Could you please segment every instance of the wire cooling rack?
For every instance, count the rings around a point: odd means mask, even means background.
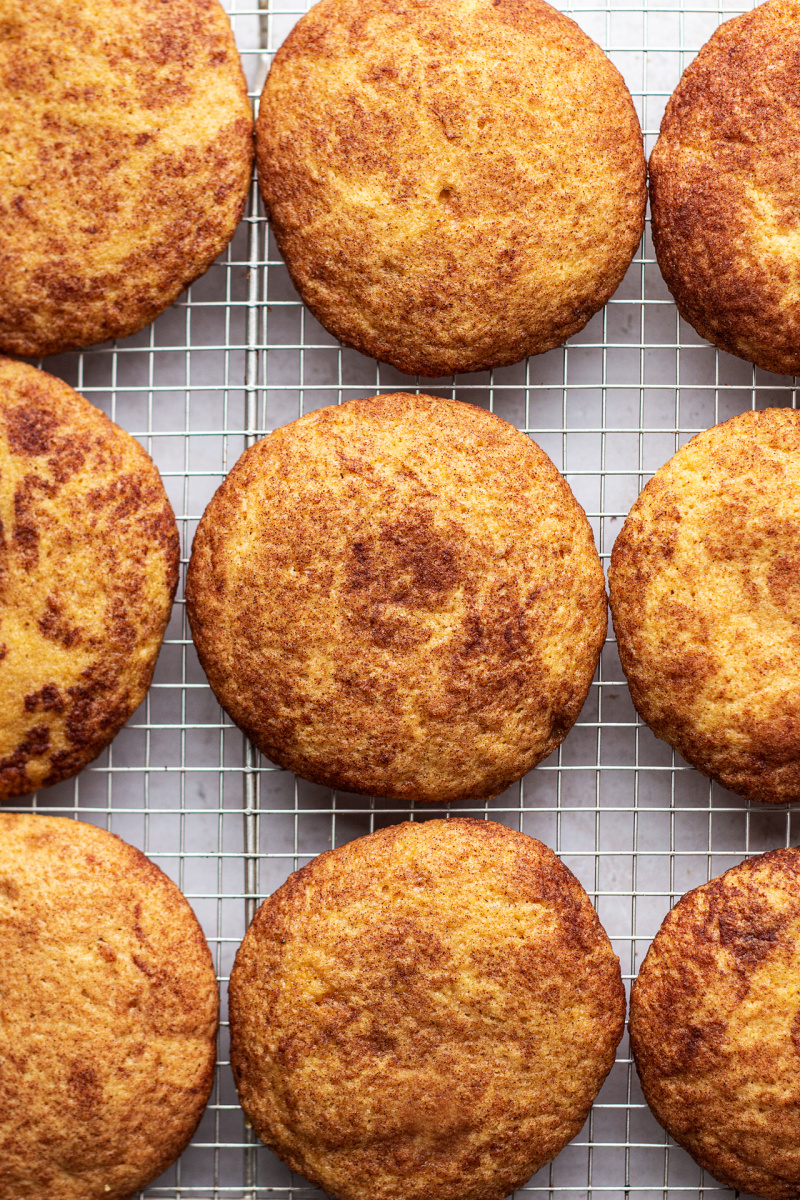
[[[255,904],[317,853],[387,824],[455,812],[488,817],[537,836],[554,848],[585,885],[619,954],[626,983],[632,979],[665,913],[683,892],[752,854],[798,841],[797,818],[788,808],[752,806],[689,768],[637,720],[610,636],[581,719],[558,751],[495,801],[480,805],[402,808],[388,801],[330,792],[282,772],[257,755],[217,706],[194,654],[180,591],[149,696],[103,757],[75,779],[48,790],[18,807],[81,818],[109,828],[151,855],[184,890],[202,922],[215,957],[223,1004],[218,1073],[211,1103],[191,1145],[177,1165],[143,1193],[154,1200],[263,1200],[265,1196],[306,1197],[316,1192],[255,1141],[238,1107],[228,1060],[226,986],[233,958]],[[604,564],[628,510],[649,476],[694,433],[748,408],[795,405],[795,380],[767,374],[708,346],[679,318],[656,265],[649,234],[613,300],[567,346],[513,367],[459,378],[416,381],[337,344],[301,305],[276,250],[254,189],[245,217],[227,253],[153,326],[125,341],[46,360],[44,367],[68,381],[143,442],[162,471],[181,528],[184,566],[196,524],[214,490],[250,441],[312,409],[380,391],[417,390],[456,397],[492,409],[530,434],[562,469],[590,518]],[[517,1195],[522,1196],[651,1198],[725,1192],[666,1137],[644,1104],[624,1039],[614,1067],[581,1134]],[[685,66],[722,20],[743,10],[709,2],[587,2],[563,6],[620,67],[635,100],[650,151],[667,99]],[[304,0],[276,0],[264,11],[252,0],[228,0],[255,104],[272,53],[307,6]]]

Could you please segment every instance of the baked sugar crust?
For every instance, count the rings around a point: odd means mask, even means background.
[[[60,379],[22,363],[0,357],[0,800],[21,796],[74,775],[100,754],[146,696],[172,607],[179,572],[179,538],[174,516],[156,465],[138,442]]]
[[[800,801],[800,523],[795,502],[800,482],[800,414],[790,408],[747,412],[696,436],[656,472],[634,505],[613,548],[609,576],[611,610],[623,668],[637,710],[654,731],[692,764],[739,795],[763,802],[782,803]]]
[[[435,376],[502,366],[557,346],[578,330],[604,305],[622,279],[643,232],[646,190],[641,132],[629,92],[614,65],[577,24],[540,0],[322,0],[296,24],[274,59],[261,99],[256,131],[259,180],[273,231],[299,294],[320,322],[344,342],[407,373]]]
[[[683,318],[713,344],[772,372],[795,375],[800,369],[800,181],[795,166],[800,148],[800,108],[797,103],[797,61],[800,54],[800,4],[795,0],[772,0],[721,25],[686,70],[668,104],[649,166],[653,240],[659,266]]]
[[[532,440],[492,413],[455,401],[401,393],[373,397],[319,410],[270,434],[245,453],[212,499],[198,527],[187,577],[187,609],[200,661],[222,705],[268,758],[323,786],[408,800],[443,801],[496,796],[557,747],[576,720],[588,692],[607,626],[604,578],[588,521],[562,476]]]
[[[456,819],[408,823],[386,828],[321,855],[287,881],[257,912],[238,953],[230,982],[231,1058],[241,1103],[256,1132],[290,1167],[341,1200],[503,1200],[578,1133],[613,1060],[624,1025],[625,1001],[618,961],[583,888],[547,847],[528,836],[491,822]]]
[[[796,1102],[800,1081],[800,1017],[798,1013],[797,980],[800,967],[800,849],[793,847],[754,857],[684,896],[666,917],[642,965],[631,993],[630,1022],[631,1045],[645,1097],[657,1119],[704,1169],[725,1185],[768,1200],[796,1200],[800,1195],[800,1111]]]
[[[154,320],[228,245],[242,214],[250,181],[253,152],[252,120],[245,82],[228,17],[217,0],[24,0],[0,1],[0,352],[37,357],[130,335]]]
[[[208,946],[191,908],[174,883],[143,854],[109,832],[86,823],[31,814],[0,814],[0,951],[4,967],[0,979],[0,1092],[0,1200],[126,1200],[166,1170],[184,1149],[204,1111],[213,1084],[218,1006],[216,978]]]

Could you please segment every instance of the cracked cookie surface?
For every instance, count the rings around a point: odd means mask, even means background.
[[[25,364],[0,357],[0,800],[22,795],[72,776],[100,754],[142,701],[148,689],[171,610],[179,570],[179,540],[174,515],[155,464],[139,443],[61,380]]]
[[[86,823],[31,814],[0,814],[0,1012],[0,1165],[0,1200],[126,1200],[169,1167],[186,1146],[205,1108],[213,1080],[218,1006],[216,978],[208,946],[191,908],[175,884],[142,853],[109,832]]]
[[[9,0],[0,2],[0,352],[39,357],[132,334],[156,318],[225,249],[240,219],[249,186],[253,151],[252,120],[244,78],[228,18],[216,0]]]
[[[800,967],[800,849],[794,847],[756,856],[684,896],[665,919],[645,959],[631,993],[630,1025],[631,1043],[644,1094],[657,1119],[706,1171],[729,1187],[769,1200],[796,1200],[800,1195],[800,1001],[797,984]]]
[[[501,366],[557,346],[586,324],[619,285],[644,229],[645,165],[638,121],[624,79],[603,52],[575,23],[542,0],[321,0],[299,21],[275,56],[262,96],[256,132],[259,181],[275,235],[297,289],[318,320],[341,340],[406,372],[434,376]]]
[[[800,57],[800,4],[795,0],[773,0],[722,24],[686,70],[668,104],[649,164],[653,240],[659,266],[682,316],[713,344],[772,372],[790,374],[800,372],[800,182],[795,166],[800,149],[800,107],[797,96],[797,74]]]
[[[340,1200],[504,1200],[578,1133],[613,1060],[624,1026],[625,998],[619,963],[586,893],[572,874],[542,842],[492,822],[456,818],[394,825],[324,853],[294,875],[258,910],[237,955],[230,982],[231,1058],[241,1102],[258,1135],[294,1169]]]
[[[800,485],[800,414],[791,408],[747,412],[696,436],[656,472],[637,499],[614,546],[609,573],[610,602],[620,658],[635,707],[651,728],[694,766],[733,791],[754,800],[778,803],[800,801],[800,527],[796,499]]]
[[[495,415],[461,402],[401,393],[356,400],[317,411],[270,434],[245,453],[216,493],[197,528],[187,579],[187,609],[199,657],[219,701],[268,758],[323,786],[412,800],[442,801],[496,796],[554,749],[576,721],[589,689],[607,627],[604,576],[586,516],[554,464],[528,437]]]

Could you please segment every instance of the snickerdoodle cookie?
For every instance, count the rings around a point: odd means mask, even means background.
[[[245,82],[228,18],[218,0],[26,0],[0,1],[0,351],[37,357],[132,334],[154,319],[225,249],[242,214],[251,174],[252,122]]]
[[[208,947],[195,915],[176,886],[140,852],[103,829],[63,818],[0,814],[0,1089],[0,1200],[126,1200],[161,1173],[182,1153],[203,1113],[213,1081],[218,1004],[216,978]]]
[[[561,344],[605,304],[622,279],[643,231],[646,191],[640,127],[624,80],[605,54],[572,20],[540,0],[321,0],[296,25],[276,55],[263,92],[256,131],[259,180],[273,230],[299,294],[320,322],[341,340],[406,372],[433,376],[502,366]]]
[[[702,1167],[727,1186],[770,1200],[796,1200],[800,1193],[800,1011],[797,982],[800,971],[800,850],[794,848],[770,852],[749,860],[684,896],[667,916],[644,961],[631,993],[630,1035],[632,1047],[644,1094],[657,1119]]]
[[[744,413],[695,437],[657,471],[634,505],[613,548],[609,578],[611,607],[621,660],[637,710],[655,733],[677,749],[694,766],[743,796],[764,802],[800,801],[800,522],[796,498],[800,489],[800,413],[789,408]]]
[[[603,573],[586,516],[552,462],[529,438],[498,417],[468,404],[421,395],[395,394],[354,401],[316,411],[266,437],[244,454],[212,499],[197,530],[187,580],[187,604],[195,645],[212,687],[223,706],[267,757],[311,780],[330,787],[409,800],[451,801],[496,796],[561,743],[583,706],[606,632],[606,606]]]
[[[62,381],[25,364],[0,357],[0,800],[22,795],[75,774],[103,750],[142,701],[148,689],[171,610],[179,569],[179,540],[174,516],[155,464],[138,442]]]
[[[393,826],[326,852],[295,874],[259,909],[237,954],[230,985],[231,1057],[241,1103],[257,1134],[291,1167],[340,1200],[503,1200],[579,1132],[610,1066],[623,1030],[625,1002],[618,961],[584,889],[549,849],[535,839],[490,822],[455,819]]]
[[[652,231],[658,263],[682,316],[704,337],[721,348],[774,372],[791,374],[800,372],[800,178],[795,167],[800,146],[800,108],[797,103],[797,62],[800,55],[800,1],[772,0],[722,24],[687,69],[667,106],[658,141],[650,160]]]

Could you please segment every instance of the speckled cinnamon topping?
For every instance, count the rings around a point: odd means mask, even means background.
[[[393,393],[319,410],[271,434],[245,453],[212,499],[197,530],[187,580],[187,605],[195,644],[211,685],[223,706],[269,758],[316,782],[341,789],[413,800],[444,801],[495,796],[560,744],[581,712],[607,627],[604,578],[589,524],[562,476],[535,443],[500,418],[470,405],[419,395]]]
[[[169,616],[178,576],[179,542],[175,519],[156,466],[135,440],[61,380],[21,363],[0,357],[0,800],[22,795],[74,775],[103,750],[142,701],[148,689]]]
[[[0,1200],[126,1200],[165,1170],[185,1148],[204,1110],[213,1081],[218,1004],[216,980],[209,949],[193,912],[176,886],[145,855],[101,828],[63,818],[4,814],[0,816],[0,1134]]]
[[[407,372],[433,376],[505,365],[558,345],[583,326],[618,287],[643,232],[646,189],[641,133],[630,95],[617,69],[578,25],[542,0],[321,0],[296,25],[275,57],[262,97],[257,125],[258,176],[275,235],[296,286],[316,317],[340,339]]]
[[[727,1186],[770,1200],[797,1200],[800,1195],[800,1002],[797,983],[800,972],[800,850],[792,847],[755,857],[684,896],[665,919],[642,965],[631,993],[630,1038],[644,1094],[657,1119],[703,1168]]]
[[[650,159],[652,230],[658,263],[682,316],[712,343],[769,371],[791,374],[800,371],[800,182],[796,165],[800,148],[800,105],[798,101],[797,76],[800,53],[800,3],[796,0],[773,0],[722,24],[685,72],[666,109],[659,139]]]
[[[24,0],[0,1],[0,351],[37,357],[130,334],[155,319],[227,246],[242,213],[249,184],[252,159],[252,121],[244,79],[228,19],[217,0]]]
[[[287,881],[258,911],[237,955],[230,983],[231,1057],[241,1102],[258,1135],[291,1167],[340,1200],[503,1200],[577,1134],[610,1067],[623,1030],[625,1002],[618,961],[582,886],[543,843],[494,823],[455,819],[404,824],[381,830],[321,855]]]
[[[800,519],[796,502],[800,489],[800,413],[788,408],[745,413],[696,436],[659,470],[637,499],[613,548],[609,578],[611,606],[621,661],[635,706],[653,730],[697,768],[745,797],[768,802],[800,801]]]

